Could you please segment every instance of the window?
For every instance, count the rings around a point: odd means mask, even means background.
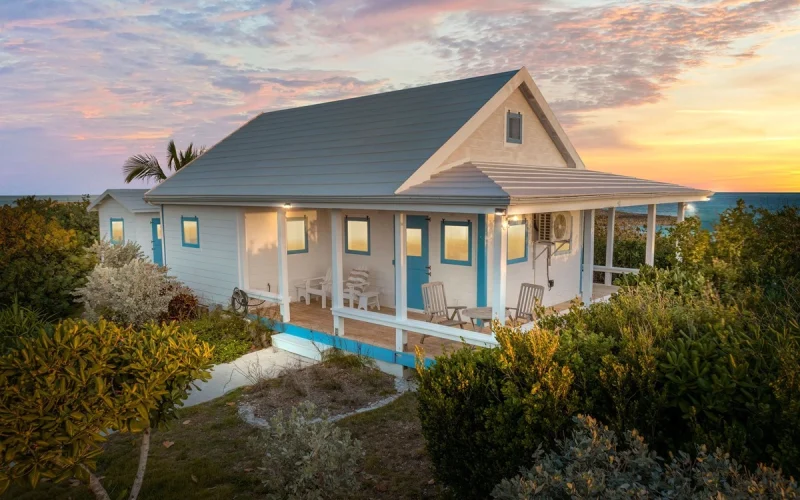
[[[110,239],[112,244],[120,244],[124,242],[124,220],[121,218],[110,218]]]
[[[449,264],[471,266],[472,262],[472,231],[471,222],[457,221],[446,221],[442,220],[441,243],[441,262],[445,264]]]
[[[308,253],[308,230],[307,217],[303,216],[304,217],[295,217],[287,218],[287,254]]]
[[[528,228],[526,219],[509,220],[507,234],[507,263],[510,264],[518,263],[527,261],[528,255]]]
[[[370,222],[369,217],[346,217],[345,230],[345,252],[353,254],[370,255]]]
[[[182,240],[182,247],[199,248],[200,246],[199,222],[197,217],[189,217],[181,216]]]
[[[407,250],[407,256],[412,257],[422,257],[422,228],[406,228],[407,236]]]
[[[522,144],[522,117],[521,113],[513,113],[509,111],[507,114],[507,127],[506,129],[507,133],[506,142],[517,144]]]

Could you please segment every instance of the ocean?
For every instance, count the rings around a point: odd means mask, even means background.
[[[718,222],[720,214],[725,210],[736,206],[738,200],[742,199],[747,205],[774,210],[787,206],[800,206],[800,193],[745,193],[724,192],[714,194],[708,202],[694,202],[687,205],[686,210],[686,216],[698,216],[704,228],[711,229],[714,223]],[[666,215],[677,215],[677,204],[659,204],[656,213]],[[646,214],[648,206],[635,206],[618,209],[622,211]]]

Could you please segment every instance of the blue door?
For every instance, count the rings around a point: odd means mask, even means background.
[[[421,285],[428,283],[430,270],[428,244],[429,233],[428,228],[428,218],[424,216],[407,216],[407,227],[406,231],[407,245],[407,307],[413,309],[424,309]]]
[[[156,265],[162,266],[164,265],[163,261],[162,244],[162,231],[160,218],[153,218],[151,221],[152,239],[153,261]]]

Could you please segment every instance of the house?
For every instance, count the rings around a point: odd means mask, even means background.
[[[97,211],[99,216],[100,237],[116,244],[130,241],[139,244],[144,254],[156,264],[164,265],[161,236],[160,207],[149,204],[143,198],[148,189],[109,189],[94,199],[87,209],[91,211]]]
[[[433,324],[423,314],[423,284],[442,281],[449,306],[483,307],[483,317],[505,318],[506,307],[515,307],[522,282],[544,286],[543,305],[562,307],[578,296],[585,304],[612,294],[611,274],[636,271],[593,264],[594,210],[649,204],[646,262],[653,264],[656,204],[678,203],[681,219],[686,202],[705,200],[711,192],[587,169],[526,69],[515,71],[259,114],[196,160],[145,194],[145,201],[162,209],[164,261],[174,274],[209,302],[227,304],[235,286],[280,308],[281,327],[287,334],[356,350],[371,349],[376,358],[413,366],[413,348],[426,337],[425,350],[434,353],[455,342],[495,346],[496,340],[485,330]],[[371,302],[380,303],[380,309],[350,307],[343,290],[345,278],[356,268],[367,269]],[[306,279],[330,275],[332,310],[305,301]],[[605,283],[593,283],[593,271],[606,271]]]

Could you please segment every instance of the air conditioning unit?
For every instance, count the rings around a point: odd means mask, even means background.
[[[552,213],[547,213],[537,214],[538,237],[539,241],[555,243],[560,242],[569,241],[571,237],[571,231],[572,227],[571,220],[571,214],[568,212],[556,212]]]

